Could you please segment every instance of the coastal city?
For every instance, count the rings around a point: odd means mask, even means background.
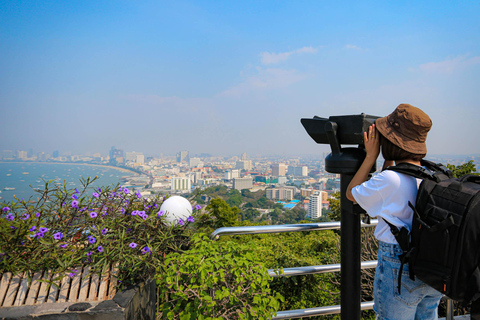
[[[139,192],[146,197],[156,194],[189,196],[195,192],[198,201],[207,205],[212,196],[208,193],[202,194],[203,190],[224,186],[228,190],[261,194],[261,196],[274,203],[282,210],[291,210],[295,208],[303,214],[298,215],[304,219],[325,219],[325,213],[329,208],[329,199],[340,189],[340,175],[326,172],[324,164],[326,153],[320,154],[316,157],[278,157],[258,156],[252,157],[245,153],[230,157],[214,156],[207,154],[192,155],[186,150],[180,151],[174,156],[151,157],[141,152],[129,151],[111,147],[106,157],[99,153],[84,155],[74,155],[57,151],[50,153],[19,150],[14,151],[4,150],[0,153],[2,162],[30,162],[61,163],[108,166],[129,173],[121,177],[120,184]],[[449,156],[428,158],[434,161],[452,164],[458,164],[472,160],[478,166],[478,157],[472,156],[468,158]],[[274,208],[254,208],[259,216],[271,213]],[[9,191],[10,186],[0,186],[5,191]],[[377,167],[382,166],[379,161]]]

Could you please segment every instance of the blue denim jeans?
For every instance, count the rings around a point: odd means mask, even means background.
[[[403,252],[398,245],[379,242],[378,259],[374,283],[374,309],[379,320],[419,320],[438,319],[438,314],[437,310],[442,294],[429,286],[418,279],[412,281],[409,277],[409,267],[406,263],[403,268],[401,282],[401,294],[398,293],[398,276],[401,263],[398,256]]]

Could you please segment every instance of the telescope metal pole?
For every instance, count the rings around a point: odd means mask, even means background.
[[[360,216],[353,213],[353,203],[346,198],[346,193],[347,187],[353,177],[353,174],[342,173],[341,176],[341,264],[341,318],[346,320],[361,319],[361,253],[361,240],[360,233],[361,227]]]

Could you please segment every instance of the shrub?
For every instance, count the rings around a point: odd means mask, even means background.
[[[280,294],[273,295],[269,287],[270,276],[264,266],[260,264],[259,260],[251,246],[228,241],[224,242],[213,242],[203,235],[194,235],[192,239],[192,248],[184,253],[171,253],[166,258],[165,263],[156,275],[157,285],[159,289],[159,317],[170,319],[269,319],[276,313],[283,298]]]
[[[144,198],[139,193],[135,193],[126,188],[118,186],[110,188],[94,189],[88,186],[96,179],[81,179],[83,187],[80,191],[54,186],[46,182],[44,191],[38,191],[40,196],[38,201],[18,201],[1,205],[0,240],[0,272],[10,272],[14,273],[27,271],[30,275],[39,270],[53,270],[61,274],[60,278],[66,276],[74,277],[77,267],[88,264],[93,272],[100,272],[114,263],[118,268],[118,279],[122,288],[152,278],[155,271],[163,261],[166,254],[188,249],[190,241],[190,230],[188,226],[194,217],[189,217],[188,221],[170,225],[165,221],[165,213],[159,210],[164,197],[158,196],[152,199]]]

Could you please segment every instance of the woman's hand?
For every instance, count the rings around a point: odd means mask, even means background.
[[[366,181],[368,177],[370,171],[376,162],[379,155],[380,149],[380,140],[379,134],[376,129],[374,124],[368,128],[368,132],[364,132],[364,143],[366,152],[366,156],[360,167],[352,179],[347,187],[346,194],[347,199],[351,201],[356,202],[352,194],[352,189],[358,185]]]
[[[368,128],[368,132],[364,132],[364,141],[366,153],[366,157],[377,160],[376,159],[378,158],[380,151],[380,139],[379,134],[375,126],[375,124],[373,124]]]

